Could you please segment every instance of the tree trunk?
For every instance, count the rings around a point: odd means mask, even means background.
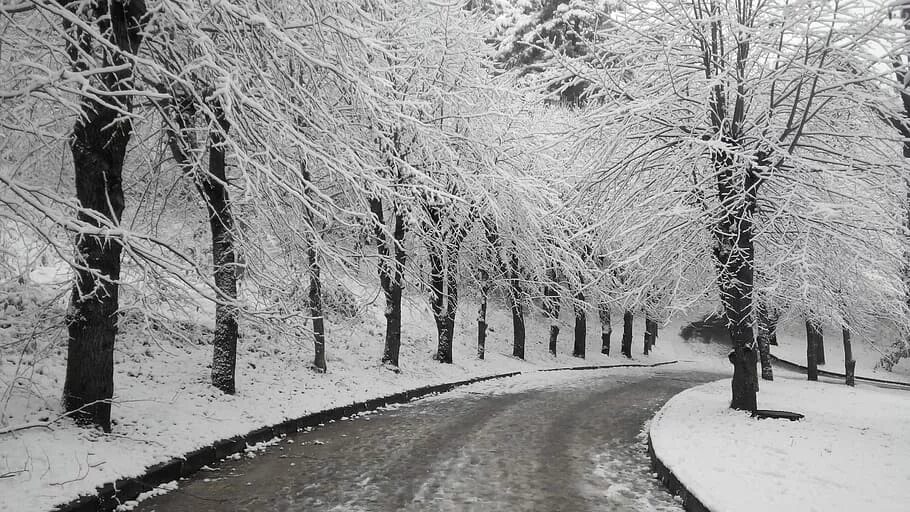
[[[819,325],[809,320],[806,321],[807,339],[807,366],[808,380],[813,381],[818,381],[817,348],[817,341],[821,334]]]
[[[323,306],[321,294],[320,269],[315,249],[311,247],[307,252],[310,265],[310,276],[309,299],[314,335],[314,367],[321,372],[325,372],[327,369],[325,357],[325,335]]]
[[[623,317],[623,335],[621,345],[621,354],[630,359],[632,356],[632,347],[633,325],[634,317],[632,311],[626,310]]]
[[[550,325],[549,332],[549,351],[551,355],[556,356],[557,354],[557,347],[558,337],[560,330],[559,326],[555,323]]]
[[[116,237],[83,233],[76,238],[76,258],[82,267],[77,269],[66,319],[68,332],[67,361],[63,395],[63,405],[78,424],[99,426],[107,433],[111,430],[111,400],[113,396],[113,356],[117,327],[122,242]],[[79,221],[94,228],[104,225],[118,226],[124,207],[122,173],[126,150],[132,134],[132,126],[128,116],[117,111],[131,112],[132,103],[129,95],[106,96],[104,104],[82,96],[81,115],[74,127],[69,146],[73,157],[76,197],[82,210],[76,215]],[[142,0],[130,2],[102,2],[89,10],[104,35],[121,51],[132,54],[137,51],[142,39],[142,24],[147,8]],[[106,50],[102,52],[104,67],[123,66],[116,71],[109,71],[96,75],[106,89],[115,92],[132,90],[132,67],[123,65],[129,61],[120,53]],[[73,69],[80,72],[89,68],[83,56],[92,54],[91,40],[69,22],[64,22],[64,28],[71,38],[67,47]],[[94,213],[104,218],[104,223],[97,221]]]
[[[428,243],[428,253],[430,264],[430,302],[437,330],[438,346],[434,359],[443,363],[451,364],[453,360],[453,351],[452,346],[454,322],[457,302],[457,285],[453,275],[455,271],[445,259],[443,250]]]
[[[551,324],[549,330],[549,351],[551,355],[555,356],[557,352],[557,343],[559,332],[559,327],[558,322],[560,311],[560,298],[553,284],[556,280],[556,276],[554,270],[547,270],[547,276],[548,282],[544,289],[544,308],[545,316],[550,320]]]
[[[843,327],[842,331],[844,350],[845,372],[845,383],[849,386],[855,386],[855,369],[856,361],[853,359],[852,352],[851,333],[849,327]]]
[[[649,355],[653,344],[653,340],[655,336],[654,329],[656,327],[656,323],[646,314],[645,319],[645,329],[643,338],[644,346],[643,355]]]
[[[374,227],[373,234],[380,260],[378,266],[378,273],[385,300],[386,333],[383,353],[381,362],[397,369],[399,365],[399,357],[401,338],[401,302],[403,287],[403,277],[406,260],[406,255],[403,244],[406,231],[403,211],[394,211],[394,227],[392,239],[388,241],[386,236],[383,203],[379,197],[371,197],[369,201],[371,212],[374,217]]]
[[[318,259],[318,255],[314,243],[311,243],[307,250],[310,279],[309,288],[309,303],[314,335],[314,360],[313,365],[316,370],[324,373],[327,369],[325,354],[325,339],[324,312],[321,285],[321,270]],[[302,177],[307,187],[305,194],[312,198],[312,182],[310,173],[305,164],[301,164]],[[315,231],[315,225],[312,213],[308,210],[307,219],[309,224]]]
[[[487,325],[486,321],[489,287],[489,277],[486,271],[481,270],[480,301],[477,323],[478,328],[477,343],[477,355],[480,360],[485,359],[485,345]]]
[[[220,298],[216,304],[215,327],[211,376],[213,385],[225,393],[232,395],[235,391],[235,374],[238,333],[237,316],[238,312],[236,304],[237,288],[235,269],[236,259],[233,232],[234,226],[227,187],[225,157],[225,136],[229,126],[220,105],[212,105],[220,129],[210,131],[209,164],[209,173],[199,183],[207,208],[212,237],[212,252],[215,284]]]
[[[722,129],[731,129],[734,137],[724,137],[724,142],[732,148],[712,152],[712,162],[716,177],[717,197],[721,204],[725,204],[721,216],[713,230],[715,244],[714,257],[717,273],[718,290],[728,323],[728,329],[733,346],[729,358],[734,368],[731,386],[732,396],[730,407],[734,409],[754,411],[757,407],[758,377],[757,364],[758,358],[752,319],[752,299],[754,287],[754,250],[752,219],[755,213],[757,191],[760,181],[755,168],[750,166],[744,169],[734,162],[733,152],[739,145],[737,138],[738,126],[725,127],[717,126]],[[768,165],[767,158],[760,155],[758,165],[764,167]]]
[[[170,91],[172,99],[173,124],[168,126],[169,143],[174,158],[185,175],[191,178],[205,205],[211,231],[213,266],[213,274],[217,295],[211,378],[213,386],[228,394],[233,394],[235,389],[236,348],[239,335],[237,321],[238,311],[235,304],[237,295],[236,256],[233,231],[234,225],[226,179],[225,148],[225,138],[230,126],[219,103],[214,103],[210,106],[218,124],[218,129],[209,131],[209,168],[207,173],[201,174],[196,172],[189,156],[194,144],[186,139],[186,130],[190,129],[196,110],[193,100]]]
[[[817,352],[816,359],[818,365],[823,365],[826,363],[823,330],[820,324],[818,334],[816,341],[816,346]]]
[[[611,337],[612,329],[611,325],[610,308],[605,304],[601,304],[598,311],[601,324],[601,329],[602,347],[601,352],[606,355],[610,354]]]
[[[770,342],[771,336],[769,328],[770,322],[765,308],[759,303],[757,307],[758,325],[758,333],[757,340],[761,370],[761,378],[764,380],[773,381],[773,371],[770,358]]]
[[[583,304],[585,299],[583,292],[578,292],[575,296],[575,302],[574,306],[575,316],[574,343],[572,356],[580,358],[584,358],[586,354],[586,315]]]
[[[513,325],[513,356],[522,359],[525,357],[525,329],[521,299],[521,286],[519,281],[518,264],[517,258],[513,255],[510,259],[509,272],[510,294],[509,294]]]

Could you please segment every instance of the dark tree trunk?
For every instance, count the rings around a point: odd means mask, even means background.
[[[477,325],[478,329],[477,342],[477,355],[480,360],[485,359],[485,345],[487,326],[486,320],[489,290],[489,277],[486,271],[481,270],[480,299],[480,303],[478,313]]]
[[[656,329],[656,322],[646,315],[645,320],[644,345],[644,349],[643,351],[644,355],[648,355],[650,352],[653,345],[653,341],[656,336],[655,327]]]
[[[327,368],[325,356],[325,338],[324,315],[321,282],[321,270],[315,245],[311,243],[307,250],[310,279],[309,288],[309,304],[313,327],[314,337],[314,358],[313,367],[320,372],[325,372]],[[306,195],[312,198],[312,182],[310,173],[305,164],[301,164],[302,177],[306,185]],[[315,225],[312,213],[308,211],[307,216],[308,223],[315,231]]]
[[[849,386],[855,386],[855,371],[856,361],[853,359],[852,352],[851,333],[849,327],[844,327],[842,330],[844,350],[845,372],[845,383]]]
[[[310,268],[309,302],[314,334],[314,368],[321,372],[325,372],[327,368],[325,356],[325,335],[323,305],[321,293],[320,268],[317,257],[316,249],[311,246],[307,252]]]
[[[394,227],[391,240],[387,240],[382,199],[374,196],[369,199],[371,212],[374,217],[374,227],[373,234],[380,260],[378,266],[378,273],[385,300],[386,333],[383,354],[380,362],[389,365],[396,369],[399,365],[399,356],[401,340],[401,301],[402,297],[404,268],[406,263],[406,254],[404,250],[404,240],[406,231],[404,213],[396,210],[394,214]]]
[[[817,349],[817,343],[818,339],[821,335],[821,329],[819,325],[811,321],[807,320],[806,322],[807,336],[807,366],[808,380],[813,381],[818,381]]]
[[[574,306],[575,316],[574,343],[572,356],[580,358],[584,358],[586,354],[586,315],[583,304],[585,299],[583,292],[578,292],[575,296],[575,302]]]
[[[425,201],[423,206],[428,218],[427,225],[428,231],[438,234],[439,240],[428,241],[426,245],[430,266],[430,303],[437,329],[438,345],[435,359],[443,363],[451,364],[453,360],[453,340],[458,298],[457,279],[457,267],[460,247],[473,221],[475,209],[472,207],[465,220],[459,223],[451,222],[439,206],[430,201]]]
[[[611,336],[612,330],[611,324],[610,309],[606,304],[601,304],[598,311],[601,324],[601,330],[602,346],[601,350],[602,354],[610,355]]]
[[[761,378],[765,380],[773,381],[773,371],[770,358],[770,328],[769,330],[770,320],[767,314],[766,308],[759,304],[757,305],[758,327],[758,333],[757,340],[761,370]]]
[[[68,337],[66,373],[63,394],[63,405],[78,424],[100,426],[106,433],[111,431],[111,400],[113,396],[113,356],[119,304],[121,241],[116,237],[83,233],[76,238],[76,257],[81,266],[76,271],[67,317]],[[129,118],[117,110],[131,111],[131,98],[127,95],[108,96],[103,104],[83,96],[81,104],[81,116],[74,126],[70,144],[73,159],[77,201],[82,209],[77,216],[79,221],[92,228],[104,225],[118,226],[124,207],[122,173],[126,150],[133,131]],[[140,45],[146,6],[142,0],[128,2],[100,2],[89,10],[101,33],[106,34],[110,42],[123,52],[134,54]],[[77,27],[65,21],[64,28],[71,38],[67,50],[74,70],[83,71],[89,67],[83,56],[92,54],[91,40]],[[106,89],[114,92],[131,90],[133,74],[128,65],[120,69],[96,75]],[[121,66],[128,61],[122,54],[102,48],[103,65],[107,67]],[[102,216],[106,222],[99,222],[94,215]]]
[[[218,129],[210,130],[209,167],[207,174],[196,173],[188,153],[193,149],[193,143],[186,139],[186,130],[191,129],[196,109],[191,98],[181,96],[171,91],[173,102],[171,109],[174,124],[168,127],[169,142],[174,159],[180,166],[184,174],[192,179],[205,205],[210,227],[212,243],[213,275],[218,296],[216,304],[215,329],[213,340],[212,385],[226,393],[233,394],[235,390],[236,349],[239,333],[237,321],[238,311],[234,304],[237,297],[236,257],[233,231],[234,226],[226,178],[225,149],[225,137],[230,127],[220,104],[214,103],[210,106],[217,119]]]
[[[555,324],[550,324],[549,331],[549,351],[551,355],[556,356],[557,354],[558,337],[560,330],[559,325]]]
[[[758,377],[757,365],[758,359],[757,349],[752,324],[752,298],[754,286],[754,249],[752,219],[755,213],[759,177],[755,168],[750,166],[744,169],[734,162],[733,152],[739,145],[736,137],[724,138],[724,142],[732,146],[731,150],[718,150],[711,155],[717,183],[717,196],[721,203],[726,205],[713,231],[715,241],[714,256],[717,272],[718,290],[728,323],[728,329],[733,346],[729,357],[734,369],[731,387],[732,395],[730,407],[734,409],[754,411],[757,407]],[[765,167],[769,164],[766,157],[759,155],[759,167]],[[732,133],[737,134],[738,126],[732,126]],[[737,175],[744,171],[744,176]]]
[[[508,300],[512,317],[513,331],[513,356],[524,360],[525,354],[525,329],[522,304],[522,290],[520,280],[520,272],[518,260],[515,254],[509,255],[507,263],[503,255],[503,251],[495,222],[487,217],[483,222],[486,237],[494,251],[496,260],[508,284]]]
[[[519,281],[518,264],[517,258],[513,255],[510,259],[509,272],[510,293],[509,295],[513,324],[513,356],[522,359],[525,357],[525,329],[521,298],[521,286]]]
[[[621,345],[621,354],[630,359],[632,356],[632,348],[633,326],[634,317],[632,311],[626,310],[623,317],[623,335]]]
[[[235,268],[236,260],[233,233],[234,226],[227,187],[225,157],[225,136],[229,126],[220,105],[214,105],[213,110],[216,114],[220,130],[212,130],[210,134],[209,161],[209,175],[201,179],[199,185],[207,207],[212,237],[212,252],[215,284],[220,297],[216,305],[215,327],[211,376],[213,385],[225,393],[232,395],[235,391],[235,374],[238,333],[236,298],[237,294],[237,286]]]
[[[437,330],[438,343],[437,352],[434,358],[438,361],[449,364],[453,363],[453,334],[455,318],[457,307],[457,282],[455,276],[456,270],[451,261],[447,261],[441,249],[428,247],[428,251],[430,263],[430,302]]]
[[[547,275],[548,282],[544,289],[544,312],[546,317],[550,320],[551,324],[549,328],[549,353],[555,356],[557,352],[557,343],[559,332],[559,327],[558,322],[560,311],[560,299],[555,287],[556,276],[554,270],[548,270]]]

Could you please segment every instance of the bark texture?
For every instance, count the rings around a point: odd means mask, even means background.
[[[401,341],[401,303],[403,288],[404,269],[406,262],[406,253],[403,245],[406,232],[404,212],[394,208],[392,236],[387,237],[383,202],[381,198],[374,196],[368,200],[374,223],[373,236],[379,257],[377,268],[385,300],[385,309],[386,329],[384,347],[381,362],[397,369],[399,365],[399,357]]]
[[[817,357],[818,353],[817,348],[818,339],[822,336],[821,327],[816,323],[809,320],[806,321],[807,339],[807,368],[808,380],[813,381],[818,381],[818,370]]]
[[[583,292],[578,292],[575,297],[574,311],[575,313],[575,323],[574,336],[573,357],[584,358],[586,355],[586,333],[587,329],[586,322],[586,315],[583,304],[585,299]]]
[[[773,371],[770,358],[770,351],[771,333],[769,328],[770,324],[766,310],[761,304],[757,305],[758,329],[757,343],[758,347],[761,370],[761,379],[766,380],[773,381]]]
[[[324,312],[321,281],[321,269],[316,248],[314,243],[310,243],[307,249],[308,267],[310,276],[308,299],[314,334],[314,356],[313,367],[318,371],[324,373],[327,369],[325,354],[326,346],[326,341],[324,319]],[[313,197],[313,191],[312,178],[306,165],[302,163],[301,168],[302,177],[306,186],[306,196]],[[307,211],[307,221],[314,232],[316,228],[312,212]]]
[[[601,304],[598,311],[601,324],[601,343],[602,341],[601,353],[608,355],[610,354],[611,337],[612,332],[610,308],[604,304]]]
[[[75,250],[80,267],[76,271],[67,318],[68,339],[66,372],[62,404],[78,424],[96,426],[109,433],[111,429],[111,400],[113,396],[113,355],[116,336],[122,247],[120,238],[95,233],[78,234]],[[79,26],[66,22],[64,28],[69,36],[67,49],[72,67],[78,72],[89,69],[88,56],[99,55],[103,67],[117,70],[95,74],[101,89],[116,93],[99,100],[82,97],[80,116],[73,129],[70,145],[74,166],[76,197],[82,210],[77,214],[78,220],[90,228],[118,225],[124,208],[122,174],[126,150],[132,134],[131,121],[117,110],[131,112],[132,104],[129,94],[115,94],[132,89],[132,69],[122,54],[100,44],[95,52],[90,39]],[[86,6],[87,23],[96,25],[113,46],[126,53],[135,54],[142,40],[142,23],[147,11],[144,0],[120,1],[112,0]]]
[[[453,360],[453,341],[458,299],[457,267],[460,248],[473,220],[474,208],[469,211],[467,218],[458,222],[453,222],[440,206],[427,200],[423,205],[427,216],[427,231],[436,235],[434,239],[428,239],[426,245],[430,267],[429,277],[430,291],[430,303],[437,331],[437,352],[434,358],[443,363],[451,364]]]
[[[852,351],[851,332],[848,327],[843,327],[842,331],[844,351],[845,371],[845,384],[849,386],[855,386],[855,370],[856,362],[853,358]]]
[[[478,311],[477,326],[478,330],[477,339],[477,357],[481,360],[485,358],[485,346],[487,326],[486,318],[487,316],[487,309],[489,290],[489,277],[486,271],[481,270],[481,279],[480,290],[480,302]]]
[[[209,174],[198,181],[206,204],[212,237],[212,250],[215,284],[220,296],[216,304],[215,327],[211,376],[213,386],[228,394],[235,393],[235,377],[238,331],[236,299],[237,295],[236,262],[233,233],[234,225],[227,188],[225,156],[225,136],[229,126],[220,105],[212,105],[220,128],[210,133],[209,161]]]
[[[758,356],[752,321],[752,302],[754,286],[754,257],[753,224],[759,180],[756,167],[737,162],[732,153],[739,147],[738,127],[733,128],[734,137],[724,137],[728,149],[712,151],[712,159],[718,192],[717,196],[721,203],[727,205],[723,209],[713,232],[715,242],[714,253],[719,293],[723,307],[733,348],[730,357],[733,368],[731,408],[753,411],[757,408],[758,374],[757,367]],[[766,167],[769,163],[764,155],[758,154],[758,167]]]
[[[549,341],[548,345],[550,354],[555,356],[557,352],[557,346],[559,331],[558,319],[560,314],[560,304],[559,295],[555,288],[556,275],[552,269],[547,271],[547,283],[544,288],[544,312],[546,317],[550,320],[549,335]]]
[[[209,167],[206,173],[198,173],[189,154],[197,150],[195,141],[190,138],[198,110],[191,97],[174,90],[167,90],[173,100],[168,110],[172,118],[167,128],[169,143],[172,154],[184,174],[192,180],[205,206],[210,228],[213,263],[213,276],[218,297],[216,305],[215,330],[213,340],[212,382],[215,387],[228,394],[235,393],[236,348],[239,335],[237,320],[238,312],[235,302],[237,297],[236,253],[234,239],[234,223],[227,186],[226,173],[225,137],[230,127],[220,104],[212,102],[210,108],[215,117],[217,127],[209,133]]]
[[[509,267],[509,277],[510,289],[509,296],[513,327],[513,356],[522,359],[525,357],[525,327],[521,297],[522,290],[518,277],[518,262],[516,257],[512,255]]]
[[[621,343],[621,354],[630,359],[632,356],[632,347],[633,325],[634,317],[632,311],[626,310],[623,317],[623,335]]]
[[[656,336],[656,331],[657,325],[655,321],[646,315],[645,320],[645,329],[643,339],[644,344],[643,351],[644,355],[648,355],[653,347]]]
[[[817,363],[820,365],[825,365],[826,362],[823,331],[820,326],[819,335],[816,341],[816,348],[817,352],[816,357]]]

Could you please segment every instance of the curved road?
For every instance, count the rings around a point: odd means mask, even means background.
[[[400,511],[444,510],[513,511],[681,511],[679,504],[651,477],[641,432],[643,425],[666,400],[683,389],[725,376],[666,365],[658,369],[621,369],[538,373],[473,385],[450,393],[329,425],[288,438],[262,452],[221,463],[218,467],[181,482],[177,491],[145,501],[136,510],[166,512],[245,511]]]

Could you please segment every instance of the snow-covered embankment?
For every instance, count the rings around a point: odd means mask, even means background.
[[[673,397],[652,420],[650,432],[654,453],[691,493],[712,512],[871,510],[881,512],[906,510],[910,497],[910,464],[905,456],[910,450],[910,437],[906,434],[910,419],[910,392],[877,388],[863,385],[857,388],[778,377],[774,382],[761,382],[759,408],[798,411],[807,417],[797,422],[752,418],[749,413],[728,409],[730,380],[723,380],[692,388]]]

